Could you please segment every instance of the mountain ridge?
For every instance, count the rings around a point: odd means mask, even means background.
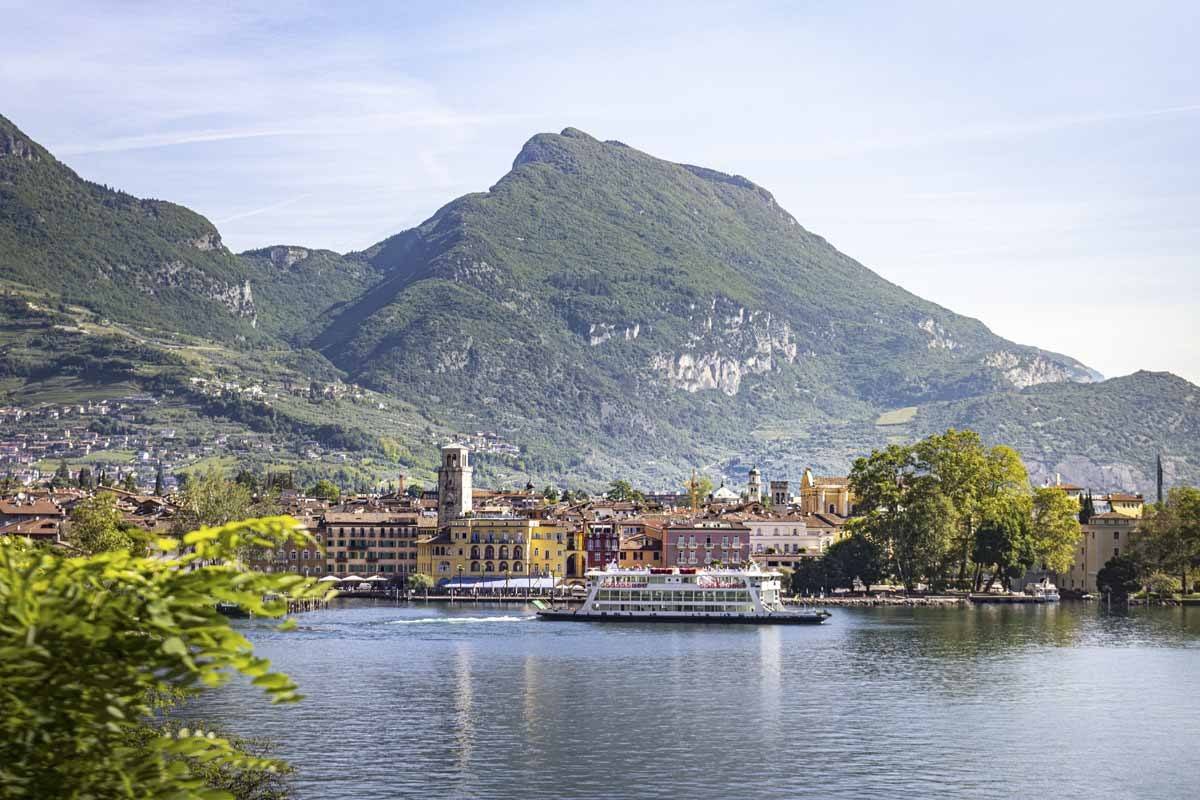
[[[1012,426],[1037,398],[1051,405],[1098,403],[1105,418],[1076,424],[1072,437],[1030,433],[1021,440],[1042,473],[1079,456],[1105,461],[1105,448],[1144,479],[1146,459],[1123,440],[1089,446],[1076,433],[1104,431],[1108,420],[1133,421],[1128,404],[1152,401],[1120,384],[1093,383],[1100,375],[1072,357],[1004,340],[980,322],[917,296],[868,269],[801,225],[764,188],[742,176],[656,158],[619,142],[600,140],[574,128],[532,136],[513,159],[513,168],[488,189],[451,200],[419,225],[346,255],[304,245],[277,245],[230,254],[209,221],[181,207],[163,204],[164,231],[117,212],[149,203],[84,181],[0,116],[0,262],[0,280],[85,304],[97,314],[118,314],[151,296],[164,307],[127,321],[171,332],[218,339],[240,348],[296,348],[299,363],[322,363],[384,396],[401,398],[419,414],[465,430],[493,428],[525,448],[507,467],[528,473],[596,481],[617,473],[675,480],[693,465],[714,465],[735,475],[747,458],[788,471],[807,465],[843,470],[851,456],[898,436],[918,436],[931,425],[974,423],[993,438],[1007,434],[986,415]],[[102,268],[116,257],[130,274],[156,280],[180,243],[193,243],[186,265],[243,293],[253,305],[240,311],[198,285],[112,287]],[[50,237],[34,241],[26,223],[38,214],[68,229],[74,214],[114,224],[117,233],[97,252],[82,252]],[[1186,445],[1179,446],[1179,475],[1194,475],[1200,448],[1188,421]],[[903,425],[876,425],[891,409],[916,408]],[[1166,445],[1151,429],[1138,430],[1148,444]],[[1188,397],[1190,390],[1171,383],[1171,397]]]

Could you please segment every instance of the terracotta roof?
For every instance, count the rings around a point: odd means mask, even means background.
[[[416,513],[397,513],[375,512],[353,513],[340,512],[342,513],[326,513],[324,517],[325,524],[351,525],[372,525],[388,523],[412,524],[420,519]]]
[[[849,485],[849,476],[816,476],[813,478],[814,486],[829,485]]]
[[[60,530],[60,522],[50,519],[40,519],[27,521],[15,522],[0,526],[0,535],[8,535],[27,536],[35,538],[57,538]]]
[[[29,502],[0,501],[0,516],[23,516],[60,517],[65,515],[63,509],[50,500],[38,499]]]
[[[1107,499],[1111,502],[1136,502],[1143,501],[1143,496],[1134,494],[1122,493],[1110,493]]]
[[[1110,519],[1123,520],[1135,524],[1139,522],[1138,519],[1129,515],[1111,511],[1109,512],[1095,514],[1090,517],[1089,521],[1097,519]]]

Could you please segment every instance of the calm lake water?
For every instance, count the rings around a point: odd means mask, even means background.
[[[1197,797],[1200,747],[1200,609],[1141,609],[1112,615],[1093,605],[956,609],[835,609],[831,621],[820,627],[665,626],[605,625],[538,621],[528,608],[371,605],[349,600],[334,609],[297,616],[300,630],[281,634],[264,622],[243,624],[260,651],[297,680],[308,697],[295,707],[271,707],[248,685],[229,686],[193,712],[246,734],[274,738],[281,755],[299,767],[299,795],[310,800],[409,797],[635,798],[728,796],[786,798],[1170,798]]]

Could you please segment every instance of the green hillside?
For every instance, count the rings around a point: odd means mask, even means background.
[[[489,430],[507,445],[478,459],[482,479],[513,485],[532,479],[596,486],[623,475],[654,489],[675,486],[693,468],[738,479],[753,462],[776,476],[796,476],[805,465],[836,472],[873,447],[951,426],[976,427],[988,440],[1016,444],[1036,473],[1107,487],[1149,489],[1155,455],[1162,451],[1172,479],[1200,481],[1200,432],[1194,411],[1198,388],[1173,376],[1142,373],[1108,382],[1072,358],[1005,341],[983,326],[893,285],[802,227],[763,189],[744,178],[658,159],[616,142],[602,142],[574,129],[534,136],[491,190],[458,198],[420,225],[354,254],[282,245],[234,255],[205,218],[174,204],[136,198],[84,180],[0,117],[0,402],[22,405],[114,396],[136,389],[162,396],[169,415],[145,422],[146,431],[170,422],[200,443],[245,431],[254,458],[300,462],[310,474],[332,468],[366,481],[403,470],[426,475],[439,440]]]

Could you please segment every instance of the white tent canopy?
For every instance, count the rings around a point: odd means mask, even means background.
[[[365,579],[366,582],[387,582],[388,579],[380,575],[374,575],[370,577]]]
[[[338,582],[341,580],[335,576],[331,575],[327,575],[317,580],[320,582]]]
[[[351,575],[345,577],[340,580],[343,582],[363,582],[367,580],[360,576],[355,575]]]

